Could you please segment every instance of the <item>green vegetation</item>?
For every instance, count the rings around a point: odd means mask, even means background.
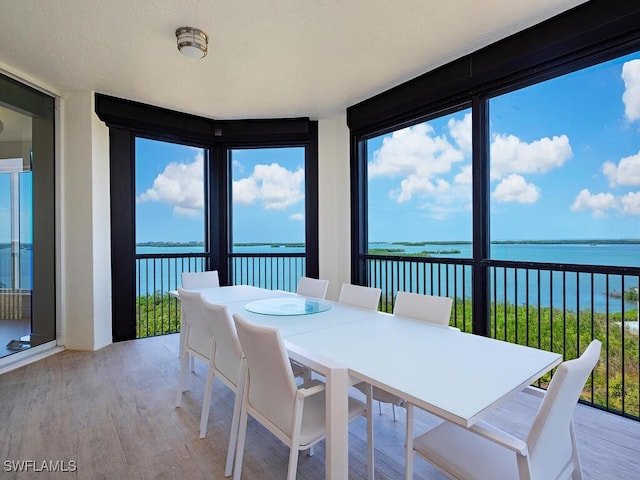
[[[593,313],[586,308],[578,313],[559,309],[539,308],[500,303],[490,311],[490,336],[501,340],[560,353],[565,360],[576,358],[594,338],[600,340],[603,344],[600,362],[593,371],[593,398],[591,394],[591,380],[588,381],[581,398],[586,402],[620,412],[637,418],[640,417],[640,380],[639,337],[637,329],[621,328],[623,322],[622,313]],[[452,311],[452,318],[450,324],[465,332],[472,332],[472,306],[470,300],[456,299]],[[625,311],[624,323],[638,321],[638,310]],[[392,306],[390,299],[383,299],[382,311],[392,312]],[[548,373],[540,380],[540,386],[546,388],[551,377]]]
[[[173,242],[155,241],[150,242],[141,242],[136,244],[136,246],[145,247],[167,248],[186,247],[204,247],[204,243],[196,241],[182,242]]]
[[[638,302],[639,296],[638,287],[632,287],[625,290],[623,293],[618,291],[611,291],[609,294],[610,297],[619,299],[624,297],[625,301],[630,303],[634,302]]]
[[[136,246],[141,247],[167,248],[192,247],[204,247],[204,242],[199,241],[177,242],[151,241],[153,242],[141,242],[136,244]],[[235,243],[232,245],[239,247],[247,247],[264,246],[274,248],[284,247],[287,248],[300,248],[305,246],[305,242],[279,242],[275,243],[267,242],[247,242],[245,243]]]
[[[462,253],[458,250],[429,250],[431,251],[424,250],[419,252],[407,253],[404,249],[394,248],[375,248],[368,250],[368,254],[373,255],[395,255],[411,257],[428,257],[432,255],[453,255]]]
[[[167,294],[156,293],[151,295],[141,296],[136,298],[136,338],[143,338],[153,336],[180,332],[180,302]]]

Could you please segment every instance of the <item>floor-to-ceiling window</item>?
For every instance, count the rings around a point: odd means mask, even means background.
[[[136,273],[136,338],[178,331],[180,326],[176,306],[171,300],[168,292],[181,286],[181,276],[183,272],[203,271],[207,269],[207,259],[210,255],[206,232],[205,198],[206,190],[205,175],[208,151],[202,148],[170,142],[137,137],[135,141],[135,231]]]
[[[56,332],[55,297],[54,212],[54,99],[14,80],[0,75],[0,358],[16,354],[55,340]]]
[[[594,337],[606,344],[603,361],[596,367],[581,400],[640,420],[638,337],[640,270],[640,127],[640,31],[638,6],[624,6],[612,12],[601,2],[589,2],[569,12],[446,65],[348,109],[347,116],[352,135],[352,281],[387,288],[387,305],[398,290],[432,291],[455,299],[451,323],[466,331],[562,353],[565,359],[576,358]],[[452,195],[451,175],[457,166],[467,168],[456,179],[468,181],[469,217],[454,219],[457,229],[472,227],[468,249],[447,245],[447,258],[409,242],[374,244],[383,232],[409,232],[434,238],[448,229],[445,223],[425,222],[425,213],[437,214]],[[464,103],[471,108],[447,123],[448,129],[429,124]],[[457,138],[468,140],[466,161],[450,145],[462,147]],[[463,274],[465,288],[461,292],[451,288]],[[448,162],[439,161],[434,153],[449,152]],[[465,266],[452,281],[447,271]],[[433,265],[424,275],[422,264]],[[444,164],[450,170],[435,171]],[[412,203],[421,198],[420,209]]]
[[[294,290],[301,275],[318,276],[317,122],[302,118],[265,120],[214,120],[96,94],[96,113],[110,128],[111,235],[113,290],[113,337],[115,341],[174,332],[179,329],[179,305],[168,293],[179,285],[182,271],[218,270],[221,285],[247,284]]]
[[[470,275],[465,276],[465,266],[445,262],[447,258],[470,259],[472,255],[472,209],[471,109],[463,106],[454,112],[443,114],[363,140],[366,153],[366,222],[368,239],[365,252],[371,256],[368,265],[369,282],[382,288],[383,305],[391,312],[395,293],[400,290],[434,294],[447,293],[455,297],[470,298]]]

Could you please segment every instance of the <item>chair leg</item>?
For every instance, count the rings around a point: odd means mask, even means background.
[[[298,394],[295,401],[293,425],[292,428],[292,435],[289,444],[290,451],[288,469],[287,480],[296,480],[297,466],[300,447],[300,441],[302,422],[302,416],[304,405],[304,399]]]
[[[379,415],[382,415],[381,404],[381,403],[379,400],[378,403]]]
[[[200,422],[200,438],[206,438],[206,433],[207,427],[213,387],[215,375],[214,363],[211,359],[208,366],[207,379],[205,385],[203,403]]]
[[[185,349],[182,353],[180,364],[181,365],[179,377],[178,381],[178,385],[176,401],[176,407],[180,407],[181,405],[182,394],[185,390],[184,385],[186,375],[186,371],[188,367],[188,359],[189,355]]]
[[[288,468],[287,480],[296,480],[297,469],[297,465],[299,454],[299,450],[297,445],[293,445],[290,449],[290,454]]]
[[[237,443],[235,451],[235,459],[233,471],[233,480],[240,480],[242,466],[243,456],[245,445],[248,411],[248,392],[246,386],[244,389],[241,410],[239,423]]]
[[[573,467],[572,476],[572,480],[583,480],[581,465],[575,433],[575,431],[573,419],[571,419],[570,424],[570,431],[572,447],[572,459]]]
[[[246,369],[242,367],[235,394],[234,409],[232,419],[226,463],[225,468],[225,477],[231,476],[233,471],[233,464],[236,453],[238,438],[240,415],[242,408],[242,403],[245,385],[246,385]]]
[[[186,346],[187,330],[187,325],[185,320],[185,316],[183,311],[181,311],[181,323],[179,335],[179,358],[181,359]]]
[[[393,404],[391,404],[392,408],[393,416],[393,421],[396,422],[397,422],[396,416],[395,405]]]
[[[194,356],[190,356],[190,369],[191,373],[194,373],[195,371],[195,360]]]
[[[374,431],[372,410],[373,400],[373,387],[369,383],[367,386],[366,404],[367,412],[367,429],[368,461],[368,480],[374,480],[375,465],[374,446]]]
[[[414,406],[407,402],[406,409],[406,427],[405,450],[405,480],[413,480],[413,465],[414,461],[413,444],[413,433],[414,411]]]

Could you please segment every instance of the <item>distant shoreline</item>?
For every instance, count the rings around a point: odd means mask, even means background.
[[[554,245],[582,245],[586,244],[591,245],[640,244],[640,239],[582,239],[580,240],[496,240],[491,242],[491,244],[531,244]],[[418,241],[414,242],[406,241],[392,241],[368,242],[371,244],[383,244],[407,246],[450,245],[471,245],[472,241],[463,241],[455,240],[453,241]],[[154,241],[152,242],[141,242],[136,244],[136,246],[147,247],[197,247],[204,246],[204,242],[170,242]],[[304,242],[240,242],[232,244],[235,246],[247,247],[260,246],[283,247],[304,247]]]

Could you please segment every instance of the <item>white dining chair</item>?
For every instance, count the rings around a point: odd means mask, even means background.
[[[179,380],[176,401],[176,407],[181,407],[182,394],[185,390],[185,380],[189,359],[197,358],[207,364],[207,373],[200,426],[200,437],[204,438],[206,434],[206,421],[208,417],[208,404],[210,400],[210,393],[212,386],[212,380],[214,373],[214,364],[215,342],[212,325],[205,317],[201,294],[197,292],[191,292],[178,287],[178,293],[181,303],[182,312],[188,320],[186,330],[184,348],[181,355]]]
[[[219,278],[219,274],[217,270],[210,270],[212,271],[192,272],[182,272],[181,276],[182,286],[183,289],[193,289],[215,287],[220,287]]]
[[[296,385],[283,341],[277,329],[252,324],[243,319],[239,314],[233,315],[244,357],[243,362],[245,366],[241,378],[243,395],[242,399],[237,449],[233,471],[234,480],[240,480],[242,466],[248,415],[250,415],[290,448],[287,480],[294,480],[296,476],[299,451],[309,448],[326,436],[326,385],[318,380],[300,386]],[[348,419],[352,420],[366,412],[365,404],[349,396],[348,403]],[[367,413],[367,422],[372,421]],[[373,454],[370,446],[369,457]]]
[[[436,296],[403,291],[399,291],[396,296],[393,312],[393,315],[403,317],[415,319],[438,325],[444,326],[449,325],[453,299],[445,296]]]
[[[325,279],[318,279],[302,276],[299,281],[296,292],[299,296],[300,295],[307,297],[322,299],[326,299],[326,294],[328,289],[329,281]]]
[[[213,304],[203,299],[200,293],[186,291],[179,288],[179,293],[189,315],[192,320],[185,351],[181,360],[181,368],[176,403],[176,407],[180,406],[183,392],[189,355],[207,362],[207,374],[200,423],[200,437],[205,439],[215,376],[236,394],[236,403],[240,404],[237,393],[240,371],[242,352],[233,321],[227,306]],[[227,477],[231,475],[237,437],[239,409],[234,409],[230,434],[225,473]]]
[[[381,289],[376,287],[369,287],[344,283],[341,288],[338,300],[338,302],[344,304],[370,310],[377,310],[379,304],[381,293]]]
[[[193,289],[219,287],[219,275],[217,270],[211,270],[213,271],[191,272],[182,272],[181,277],[181,285],[183,289]],[[188,328],[188,320],[184,314],[184,312],[181,308],[181,324],[179,342],[179,356],[181,359]],[[191,358],[191,371],[194,371],[194,362]]]
[[[527,387],[524,391],[543,398],[525,441],[484,422],[479,422],[467,429],[446,421],[414,439],[413,434],[414,405],[409,405],[407,409],[406,480],[413,479],[413,465],[415,455],[421,456],[450,477],[460,479],[525,479],[530,480],[581,479],[582,475],[573,422],[573,413],[586,381],[599,359],[601,342],[594,339],[579,358],[563,362],[557,369],[546,392],[533,387]]]

